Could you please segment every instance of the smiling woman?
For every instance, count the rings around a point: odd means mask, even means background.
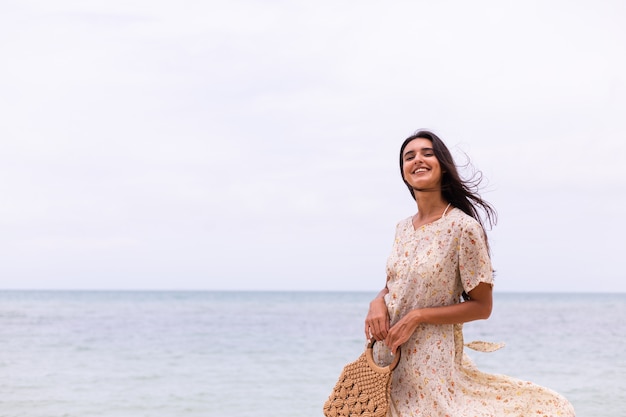
[[[497,217],[496,212],[491,205],[481,198],[477,191],[482,179],[481,172],[476,172],[474,177],[467,179],[461,179],[455,162],[448,148],[438,136],[431,132],[424,130],[420,130],[406,139],[401,146],[399,163],[402,177],[413,198],[417,199],[417,192],[433,192],[440,193],[443,199],[477,220],[484,229],[485,225],[482,220],[481,210],[490,226],[495,225]],[[416,187],[419,183],[413,184],[419,174],[427,172],[435,170],[430,176],[436,184],[433,188],[424,188]]]
[[[386,362],[401,349],[402,355],[392,377],[390,397],[390,416],[478,416],[482,417],[539,415],[546,416],[574,416],[573,407],[565,398],[549,389],[502,375],[491,375],[480,372],[464,353],[462,323],[487,318],[491,315],[493,275],[482,212],[491,226],[496,221],[496,212],[476,191],[480,178],[470,181],[461,180],[453,159],[444,143],[432,132],[420,131],[403,141],[400,152],[400,167],[403,179],[416,202],[418,210],[416,214],[398,223],[392,251],[387,263],[387,278],[385,287],[371,303],[365,322],[365,338],[384,342],[375,345],[378,359]],[[491,351],[500,347],[485,342],[468,344],[475,350]]]

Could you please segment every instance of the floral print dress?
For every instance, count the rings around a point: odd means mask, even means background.
[[[531,383],[500,375],[491,375],[480,372],[463,352],[462,325],[443,325],[421,324],[402,348],[400,361],[392,375],[390,417],[422,417],[575,416],[573,408],[567,400],[555,392]],[[393,248],[387,264],[388,293],[385,297],[392,325],[412,309],[427,307],[450,305],[459,302],[463,291],[469,292],[481,282],[493,284],[492,269],[482,229],[477,221],[454,207],[441,218],[414,230],[411,217],[398,223]],[[379,361],[389,354],[382,344],[375,344]],[[483,343],[482,350],[489,350],[492,346]],[[474,345],[481,351],[481,342]]]

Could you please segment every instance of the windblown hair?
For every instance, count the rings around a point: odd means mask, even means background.
[[[496,224],[497,220],[497,214],[495,210],[488,202],[481,198],[478,192],[480,184],[483,178],[481,172],[477,171],[467,180],[462,179],[459,174],[453,158],[448,148],[438,136],[427,130],[419,130],[404,141],[400,150],[400,169],[403,180],[407,186],[413,198],[415,199],[414,189],[404,180],[403,169],[404,162],[403,155],[404,150],[408,143],[417,138],[423,138],[431,141],[434,154],[441,165],[442,176],[441,189],[443,198],[453,206],[458,208],[468,215],[477,220],[485,232],[485,220],[490,228]]]

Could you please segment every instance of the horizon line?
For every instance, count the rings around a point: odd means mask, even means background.
[[[366,289],[351,290],[341,289],[168,289],[158,288],[154,289],[138,288],[127,288],[123,289],[117,288],[0,288],[0,292],[9,292],[13,291],[18,292],[113,292],[237,292],[282,293],[370,293],[380,291],[374,289],[370,290]],[[621,290],[607,291],[581,291],[571,290],[567,291],[545,290],[503,290],[501,291],[494,291],[494,294],[626,294],[626,291]]]

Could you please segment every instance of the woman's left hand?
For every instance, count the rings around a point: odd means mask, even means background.
[[[390,328],[386,338],[385,343],[395,356],[397,349],[411,337],[420,323],[419,318],[419,310],[413,310],[407,314]]]

